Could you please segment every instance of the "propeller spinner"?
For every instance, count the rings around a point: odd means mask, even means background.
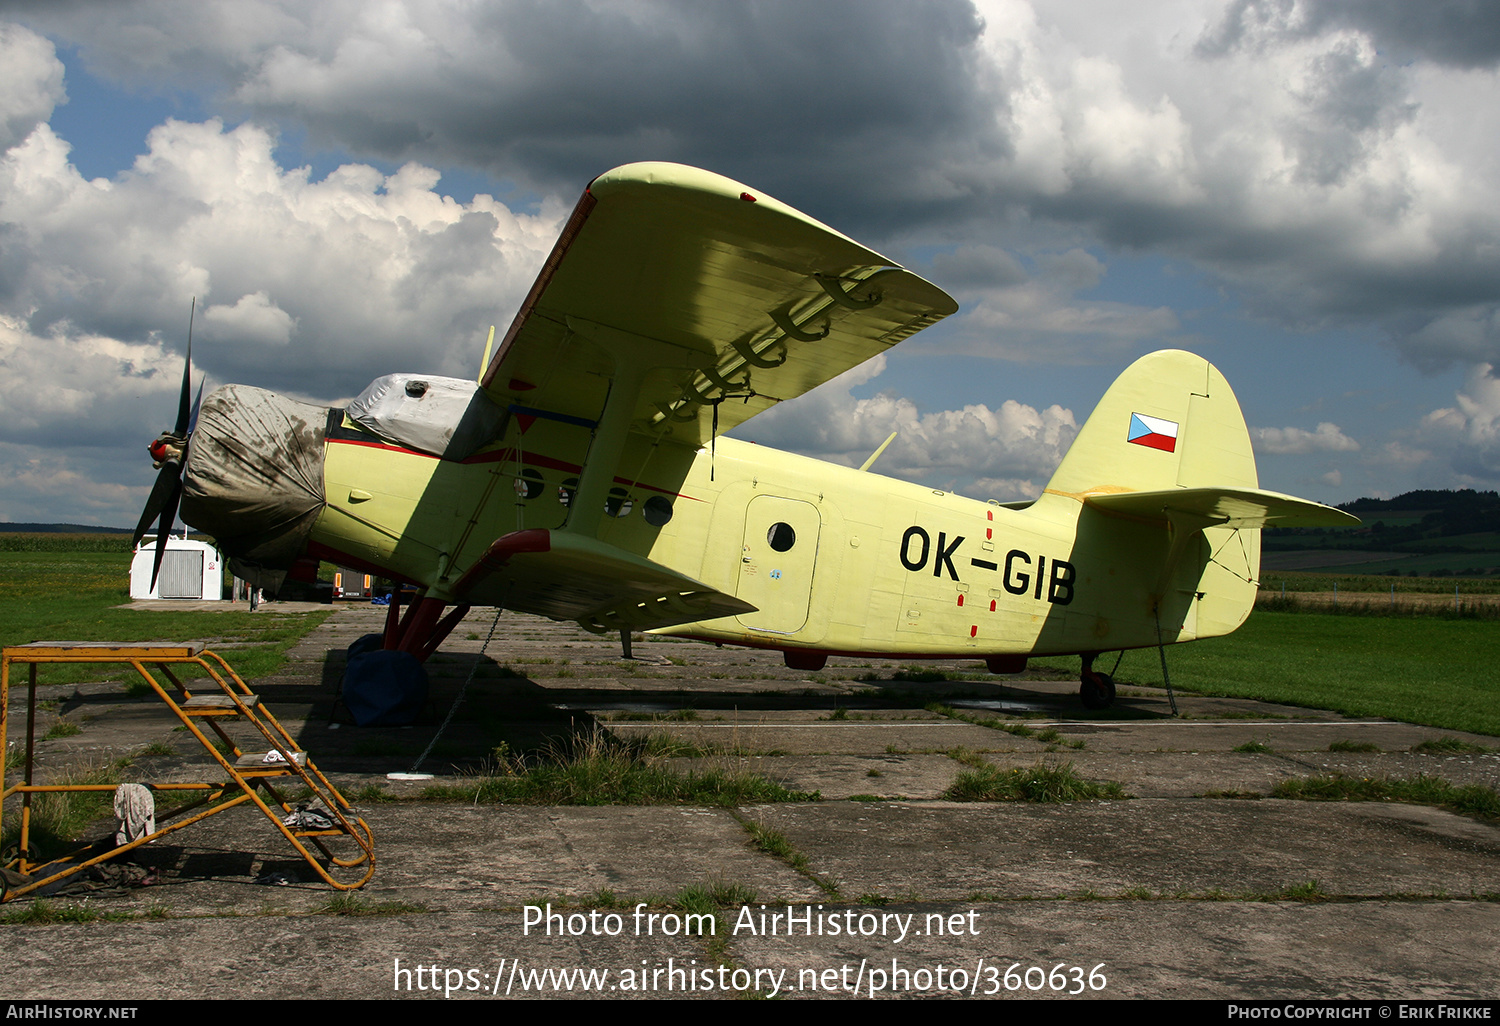
[[[164,432],[149,444],[154,466],[159,472],[133,536],[132,547],[138,545],[153,520],[161,517],[157,528],[151,587],[154,591],[164,556],[167,537],[175,520],[182,493],[181,478],[190,435],[196,419],[198,402],[190,403],[191,341],[196,302],[195,297],[191,308],[187,345],[177,417],[173,430]]]

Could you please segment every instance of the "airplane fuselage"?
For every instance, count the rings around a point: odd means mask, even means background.
[[[1155,646],[1158,628],[1150,591],[1168,548],[1162,526],[1106,517],[1069,498],[1050,496],[1026,509],[1015,509],[722,437],[711,450],[635,442],[621,466],[643,468],[636,478],[617,478],[596,537],[756,606],[755,611],[666,627],[661,632],[716,642],[805,652],[930,657],[1029,655]],[[583,454],[564,425],[535,426],[524,436],[508,431],[506,443],[461,462],[441,460],[347,432],[328,441],[325,472],[327,506],[313,529],[311,552],[425,586],[431,595],[553,616],[550,593],[500,572],[463,595],[446,594],[497,536],[520,531],[566,531]],[[1205,589],[1197,561],[1159,624],[1168,642],[1229,632],[1248,614],[1258,562],[1258,532],[1246,531],[1230,553],[1239,565]],[[1205,544],[1220,549],[1235,531],[1210,529]],[[1095,521],[1081,533],[1080,517]]]

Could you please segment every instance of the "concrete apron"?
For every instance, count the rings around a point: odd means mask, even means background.
[[[347,900],[318,883],[258,814],[239,809],[162,840],[142,859],[163,868],[161,883],[120,895],[47,898],[47,905],[89,922],[7,923],[9,996],[24,998],[270,997],[721,996],[728,994],[974,996],[1492,998],[1500,991],[1500,831],[1492,824],[1417,805],[1209,797],[1205,794],[1264,795],[1277,781],[1323,773],[1406,778],[1421,773],[1496,787],[1500,755],[1412,753],[1420,741],[1455,736],[1494,748],[1497,740],[1252,702],[1178,697],[1186,719],[1163,719],[1165,693],[1134,688],[1119,699],[1124,719],[1087,718],[1062,674],[969,681],[891,681],[896,664],[847,660],[816,676],[785,669],[776,655],[656,640],[636,641],[634,661],[620,660],[618,641],[507,615],[426,769],[448,784],[470,779],[503,740],[512,752],[601,728],[620,738],[664,733],[709,753],[670,761],[679,770],[750,770],[824,800],[739,807],[538,807],[362,800],[379,864],[371,884]],[[285,671],[252,685],[348,795],[371,786],[413,798],[425,784],[388,782],[386,772],[410,769],[471,672],[493,613],[473,613],[433,663],[434,699],[426,721],[410,729],[357,730],[333,699],[345,644],[378,626],[381,610],[343,610],[299,645]],[[178,753],[136,757],[124,779],[189,779],[194,754],[152,703],[126,698],[115,678],[42,690],[82,732],[43,743],[41,769],[112,760],[154,742]],[[1070,762],[1081,777],[1119,782],[1134,800],[1047,804],[950,802],[939,796],[977,759],[1005,768]],[[735,894],[704,936],[688,936],[675,897],[697,885]],[[1042,713],[1025,725],[1059,734],[1049,743],[925,710],[931,700],[1003,719],[1009,709]],[[772,831],[788,844],[779,858],[751,841],[752,831]],[[1339,740],[1374,743],[1379,753],[1329,753]],[[32,906],[23,900],[2,907],[13,919]],[[1253,741],[1270,752],[1234,752]],[[279,873],[289,885],[255,883]]]

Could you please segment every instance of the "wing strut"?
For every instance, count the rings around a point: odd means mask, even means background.
[[[581,473],[578,487],[563,531],[593,537],[604,513],[608,488],[612,482],[625,447],[641,390],[649,373],[661,369],[700,369],[713,356],[578,318],[567,317],[569,331],[595,342],[614,359],[615,373],[595,435]]]

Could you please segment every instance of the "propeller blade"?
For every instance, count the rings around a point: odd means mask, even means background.
[[[155,591],[159,573],[164,557],[167,539],[175,519],[181,492],[180,478],[175,474],[170,477],[171,490],[157,530],[155,553],[150,588]],[[163,478],[168,468],[164,468]]]
[[[190,310],[190,320],[183,376],[182,381],[178,414],[174,433],[180,436],[185,435],[188,429],[190,416],[191,374],[191,339],[196,300],[194,296]]]
[[[191,341],[196,302],[195,296],[190,309],[189,329],[175,430],[169,434],[165,433],[151,444],[152,455],[160,469],[133,535],[132,547],[137,547],[154,518],[160,517],[156,537],[151,589],[155,589],[165,552],[167,538],[175,521],[182,490],[181,479],[186,452],[186,439],[191,425],[196,423],[199,402],[190,403],[191,389]],[[201,382],[197,398],[201,401]]]
[[[200,383],[192,407],[188,427],[188,434],[191,435],[195,428],[201,406],[202,393],[206,379],[200,379]]]
[[[132,548],[138,545],[151,523],[164,508],[169,500],[173,489],[178,483],[177,478],[181,467],[172,463],[163,466],[156,479],[132,538]]]

